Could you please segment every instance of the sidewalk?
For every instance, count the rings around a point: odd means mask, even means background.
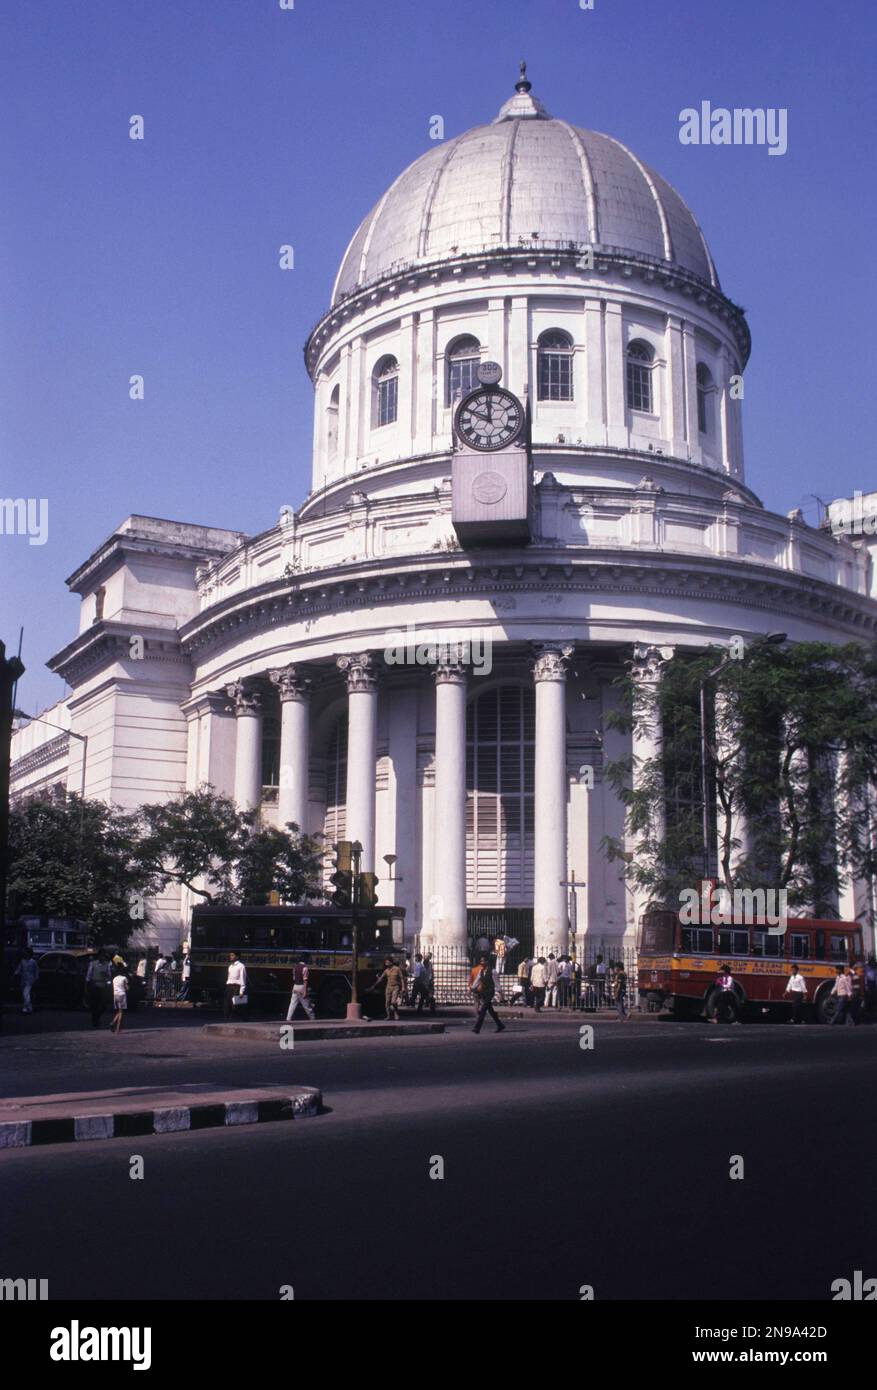
[[[7,1098],[0,1100],[0,1149],[120,1137],[131,1137],[170,1132],[301,1118],[316,1115],[323,1104],[321,1091],[314,1087],[215,1088],[203,1082],[175,1087],[130,1087],[106,1090]]]
[[[291,1024],[279,1020],[270,1022],[214,1023],[202,1025],[200,1032],[211,1036],[252,1041],[281,1041],[284,1036],[283,1029],[292,1030],[292,1042],[365,1037],[404,1036],[444,1033],[446,1025],[442,1022],[375,1021],[349,1022],[345,1020],[297,1021]]]

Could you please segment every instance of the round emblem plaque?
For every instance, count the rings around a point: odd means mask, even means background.
[[[485,385],[494,385],[498,384],[502,377],[502,369],[499,363],[492,361],[483,361],[477,368],[476,373],[479,381]]]
[[[491,471],[486,471],[479,474],[474,478],[472,486],[474,498],[480,503],[488,505],[496,504],[505,497],[507,490],[507,482],[501,474]]]

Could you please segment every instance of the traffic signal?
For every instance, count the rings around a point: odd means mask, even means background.
[[[330,877],[330,881],[335,890],[332,896],[332,903],[339,908],[351,907],[353,896],[352,843],[346,840],[338,842],[333,845],[335,856],[333,863],[334,871]]]
[[[377,906],[378,899],[377,894],[378,877],[372,872],[361,872],[359,880],[359,905],[366,908],[373,908]]]

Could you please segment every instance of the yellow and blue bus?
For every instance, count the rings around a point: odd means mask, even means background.
[[[256,1011],[284,1012],[292,990],[294,964],[301,958],[309,968],[309,990],[320,1015],[343,1018],[351,998],[352,946],[352,916],[350,910],[329,906],[304,906],[226,907],[200,904],[193,909],[191,932],[191,971],[190,996],[194,1003],[219,1004],[223,998],[230,951],[234,951],[247,967],[249,1000]],[[381,1009],[384,1000],[368,993],[388,957],[402,960],[404,938],[404,908],[360,908],[357,913],[358,945],[357,994],[367,1011],[370,1003]]]

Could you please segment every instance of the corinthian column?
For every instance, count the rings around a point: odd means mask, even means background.
[[[348,744],[346,800],[346,838],[362,844],[361,870],[371,872],[375,869],[375,797],[377,698],[377,668],[374,656],[369,652],[339,657],[337,667],[346,675],[348,696]]]
[[[467,942],[466,863],[466,715],[467,675],[457,652],[451,652],[447,659],[438,664],[435,675],[436,689],[435,806],[434,882],[440,910],[436,923],[436,944],[454,947],[465,953]]]
[[[269,671],[270,680],[277,688],[281,704],[280,752],[278,807],[278,819],[281,827],[294,823],[302,831],[306,830],[309,788],[309,718],[310,682],[295,665],[290,665]]]
[[[239,810],[245,811],[258,810],[261,804],[262,786],[262,737],[263,703],[261,691],[250,683],[240,680],[226,687],[226,694],[231,701],[236,718],[236,740],[234,786],[234,798]]]
[[[537,947],[566,949],[568,932],[567,890],[562,882],[566,879],[567,851],[566,690],[566,669],[574,649],[572,645],[540,647],[534,661],[535,701],[534,858],[534,941]]]

